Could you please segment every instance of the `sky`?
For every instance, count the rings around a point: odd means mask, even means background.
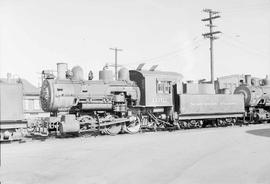
[[[202,37],[202,33],[210,31],[201,20],[208,16],[202,9],[209,8],[220,12],[221,18],[214,20],[215,30],[223,32],[214,43],[214,69],[215,77],[234,74],[249,74],[259,77],[265,77],[266,73],[270,75],[270,0],[156,0],[54,0],[0,0],[0,76],[5,78],[8,71],[15,77],[25,78],[35,85],[40,84],[40,74],[42,70],[50,69],[56,70],[56,62],[67,62],[70,69],[77,64],[83,68],[85,79],[90,69],[94,72],[94,79],[98,79],[98,72],[106,63],[114,64],[114,52],[108,48],[117,47],[123,49],[118,55],[118,63],[129,69],[135,69],[141,63],[146,63],[143,69],[149,69],[153,65],[159,64],[158,70],[179,72],[184,75],[184,80],[210,79],[210,73],[209,40]]]

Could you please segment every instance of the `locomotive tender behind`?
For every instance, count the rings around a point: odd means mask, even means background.
[[[142,128],[156,129],[159,128],[183,128],[200,127],[214,121],[219,125],[234,124],[238,118],[244,118],[244,104],[243,95],[239,94],[233,95],[215,94],[211,84],[187,84],[183,85],[181,73],[171,72],[156,71],[154,66],[149,70],[142,70],[142,65],[135,70],[128,70],[123,68],[118,72],[119,80],[113,80],[112,71],[105,68],[99,72],[99,80],[92,80],[91,76],[88,81],[83,79],[83,72],[81,67],[75,67],[70,71],[65,63],[57,63],[57,78],[45,71],[40,96],[42,109],[51,113],[51,117],[46,122],[47,126],[44,130],[55,130],[61,134],[68,133],[75,133],[91,131],[99,131],[105,134],[115,135],[121,132],[136,133]]]

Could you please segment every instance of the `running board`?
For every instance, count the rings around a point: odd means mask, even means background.
[[[183,115],[179,116],[179,120],[186,120],[201,119],[215,119],[226,118],[239,117],[243,118],[244,116],[244,114],[226,114],[222,115]]]

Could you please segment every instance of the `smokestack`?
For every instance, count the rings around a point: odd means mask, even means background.
[[[245,81],[248,86],[251,86],[251,75],[245,75]]]
[[[12,76],[12,74],[11,73],[7,73],[7,82],[9,83]]]
[[[266,86],[270,86],[270,79],[267,74],[266,77],[264,80],[264,85]]]
[[[65,80],[66,78],[66,73],[68,69],[68,67],[67,63],[57,63],[57,79],[60,80]]]

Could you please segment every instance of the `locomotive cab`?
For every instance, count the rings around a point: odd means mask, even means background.
[[[178,94],[182,93],[182,75],[178,73],[174,72],[170,72],[156,71],[154,69],[146,70],[136,69],[138,70],[130,70],[130,80],[135,81],[140,90],[141,96],[139,104],[141,108],[142,114],[142,127],[148,127],[154,121],[154,125],[167,126],[173,126],[171,124],[174,120],[177,113],[175,107],[176,98]]]

